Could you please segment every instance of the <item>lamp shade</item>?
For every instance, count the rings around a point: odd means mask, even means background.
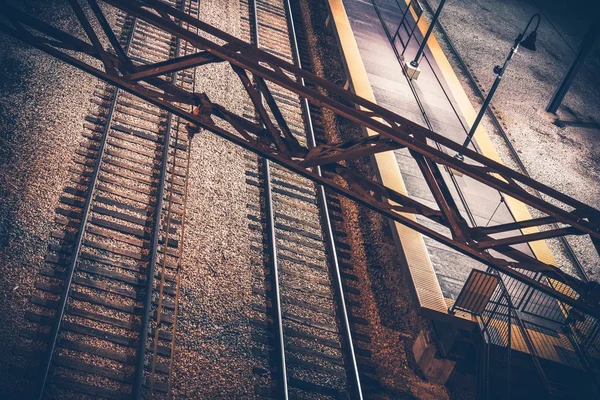
[[[537,31],[535,30],[529,34],[520,44],[522,47],[532,51],[536,51],[536,47]]]

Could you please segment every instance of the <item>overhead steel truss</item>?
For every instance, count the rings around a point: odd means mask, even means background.
[[[515,248],[516,244],[568,235],[589,235],[597,251],[600,247],[600,211],[505,166],[335,85],[190,16],[157,0],[103,0],[108,4],[188,42],[198,49],[198,53],[147,65],[136,64],[126,55],[96,0],[86,0],[110,46],[103,46],[98,34],[76,0],[70,0],[88,42],[8,5],[0,6],[4,19],[0,24],[1,30],[55,57],[189,121],[194,125],[264,157],[468,256],[588,314],[600,318],[600,284],[580,280]],[[272,87],[285,88],[317,106],[327,109],[377,134],[358,140],[350,140],[308,148],[296,140],[271,92]],[[461,214],[441,171],[440,166],[445,166],[524,203],[541,216],[529,220],[484,227],[469,226]],[[349,168],[345,161],[405,147],[417,163],[438,208],[432,208]],[[227,63],[239,78],[255,108],[259,122],[235,114],[223,105],[215,103],[203,92],[192,93],[174,85],[168,78],[169,73],[213,63]],[[534,233],[510,235],[511,231],[556,223],[559,227]],[[524,271],[538,271],[549,279],[540,281],[530,278]],[[179,20],[199,29],[199,35],[180,27]],[[410,218],[409,214],[427,217],[427,225]],[[452,157],[458,150],[465,156],[464,162]],[[317,165],[328,174],[321,176],[316,172]],[[534,189],[543,194],[542,199],[529,192]],[[331,93],[344,100],[340,101],[323,93]],[[451,236],[444,235],[442,226],[450,230]],[[556,289],[552,282],[562,282],[561,289]],[[501,239],[489,235],[504,234]]]

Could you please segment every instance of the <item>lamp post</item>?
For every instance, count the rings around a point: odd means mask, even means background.
[[[420,73],[419,67],[420,59],[424,53],[424,49],[427,44],[429,38],[439,18],[439,16],[446,1],[447,0],[441,0],[439,5],[435,13],[427,31],[424,37],[414,58],[410,63],[406,65],[408,71],[408,75],[410,79],[416,80]]]
[[[534,52],[536,49],[537,30],[541,21],[540,14],[536,14],[531,17],[523,32],[518,35],[506,59],[501,67],[497,65],[493,69],[494,73],[497,75],[493,84],[471,128],[463,145],[466,149],[470,143],[481,120],[487,109],[496,90],[500,83],[508,64],[520,46]],[[531,24],[537,16],[537,23],[534,30],[523,40],[524,37]],[[465,159],[460,151],[454,157],[462,161]]]

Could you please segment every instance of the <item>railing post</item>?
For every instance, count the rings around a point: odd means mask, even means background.
[[[596,18],[591,24],[582,41],[579,48],[575,59],[572,63],[569,69],[564,76],[561,82],[557,87],[546,108],[547,112],[555,114],[558,109],[575,78],[584,61],[588,54],[592,49],[594,43],[600,34],[600,18]]]
[[[508,335],[507,346],[508,350],[507,359],[507,395],[506,399],[511,399],[511,365],[512,343],[512,314],[513,310],[509,306],[508,319]]]
[[[441,1],[435,13],[427,31],[424,37],[414,58],[410,63],[411,67],[418,68],[421,56],[423,55],[424,49],[426,46],[429,38],[431,34],[437,23],[438,19],[446,0],[441,0]]]

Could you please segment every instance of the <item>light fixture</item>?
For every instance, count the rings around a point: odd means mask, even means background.
[[[539,28],[541,18],[539,14],[535,14],[530,19],[523,32],[518,35],[503,65],[501,66],[495,66],[493,70],[497,76],[480,110],[473,123],[465,141],[463,144],[463,148],[467,148],[469,145],[482,118],[488,107],[495,92],[510,61],[520,46],[532,51],[536,50],[537,29]],[[537,23],[533,31],[523,40],[523,38],[527,32],[532,22],[537,16]],[[465,161],[461,149],[454,157],[461,161]]]
[[[537,31],[539,27],[541,18],[539,14],[536,14],[531,17],[522,35],[524,36],[531,23],[533,19],[537,17],[537,23],[534,29],[525,39],[520,42],[520,46],[524,48],[532,51],[536,51],[536,47]]]

